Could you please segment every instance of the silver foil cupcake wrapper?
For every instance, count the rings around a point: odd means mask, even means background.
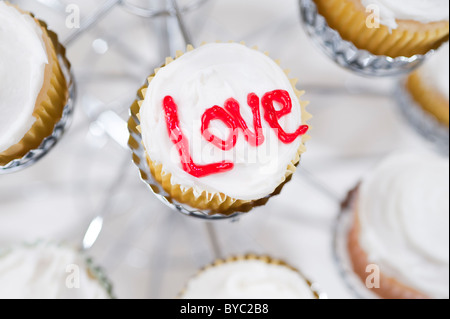
[[[21,158],[13,160],[5,165],[0,165],[0,175],[17,172],[22,170],[36,163],[52,150],[56,144],[60,141],[64,133],[71,124],[75,102],[76,91],[70,64],[66,57],[65,48],[59,43],[57,35],[48,29],[48,34],[52,41],[55,47],[57,56],[64,76],[68,85],[69,97],[63,111],[61,119],[55,124],[52,134],[44,139],[38,148],[31,150]],[[47,29],[47,25],[43,22],[39,21],[43,27]]]
[[[396,94],[396,98],[399,109],[411,126],[421,135],[426,139],[433,143],[439,152],[445,155],[449,155],[449,128],[442,124],[435,118],[421,107],[414,99],[408,91],[405,81],[401,81],[398,86]]]
[[[362,281],[360,277],[354,272],[348,246],[349,234],[355,219],[354,217],[353,206],[355,202],[356,189],[349,193],[348,197],[342,206],[333,228],[333,257],[342,278],[349,289],[357,299],[381,299],[376,294],[368,289]]]
[[[433,50],[425,55],[415,55],[411,57],[401,57],[393,58],[386,56],[381,56],[375,55],[365,50],[358,49],[354,44],[343,39],[337,31],[329,27],[324,17],[318,13],[317,7],[313,0],[299,0],[301,19],[308,34],[317,45],[334,61],[339,65],[361,75],[378,77],[389,76],[394,76],[409,73],[421,65],[424,60],[430,55],[434,53]]]
[[[114,294],[113,289],[113,285],[112,283],[107,276],[104,271],[103,268],[95,264],[92,258],[88,257],[86,257],[86,263],[88,268],[90,272],[100,284],[111,299],[116,299],[116,297]]]

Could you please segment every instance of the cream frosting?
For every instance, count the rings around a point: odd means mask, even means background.
[[[0,299],[106,299],[110,298],[105,290],[97,279],[93,279],[88,273],[88,268],[85,257],[75,250],[70,248],[48,243],[40,243],[36,245],[16,247],[7,251],[6,254],[0,254]]]
[[[423,23],[428,23],[442,21],[449,21],[449,0],[361,0],[361,3],[367,8],[370,6],[375,5],[379,7],[380,23],[387,26],[392,29],[398,29],[398,20],[411,20]]]
[[[286,90],[292,99],[292,112],[280,119],[281,126],[288,132],[294,132],[302,124],[300,103],[288,78],[282,69],[272,60],[264,54],[240,44],[223,44],[215,43],[205,45],[183,55],[157,72],[150,84],[140,111],[143,142],[147,152],[152,161],[163,165],[163,171],[172,174],[172,184],[194,189],[197,194],[207,191],[211,193],[222,193],[236,199],[247,200],[256,200],[271,194],[284,180],[287,167],[295,157],[301,144],[301,137],[290,144],[282,144],[274,131],[263,118],[264,113],[261,107],[261,123],[266,140],[264,144],[258,147],[250,146],[240,131],[235,149],[223,151],[204,139],[201,134],[201,121],[203,113],[215,105],[223,107],[226,100],[233,98],[239,102],[241,113],[249,127],[253,132],[253,118],[251,110],[247,103],[247,94],[254,93],[261,99],[265,93],[277,90]],[[187,173],[182,168],[179,154],[169,137],[163,109],[163,100],[166,95],[172,96],[177,105],[182,130],[190,144],[192,157],[196,164],[207,164],[220,162],[224,160],[233,162],[235,166],[233,170],[200,178],[195,178]],[[229,131],[221,122],[217,123],[212,122],[211,129],[218,137],[226,139]]]
[[[423,64],[419,71],[424,83],[429,86],[435,89],[445,98],[449,101],[449,80],[450,76],[449,71],[449,43],[445,43],[432,57]]]
[[[42,37],[42,30],[28,14],[23,14],[0,0],[0,152],[4,151],[21,140],[30,129],[36,120],[33,116],[36,102],[44,81],[45,66],[48,62],[47,52]]]
[[[361,230],[359,241],[361,246],[368,255],[369,261],[379,266],[381,272],[398,280],[402,283],[423,293],[432,298],[449,299],[449,160],[432,155],[402,153],[393,155],[385,160],[364,179],[360,187],[358,208]]]
[[[185,299],[314,299],[316,298],[306,280],[298,273],[284,266],[269,264],[263,261],[257,260],[246,260],[242,261],[230,262],[221,265],[212,267],[202,272],[197,276],[189,281],[185,291],[181,297]]]

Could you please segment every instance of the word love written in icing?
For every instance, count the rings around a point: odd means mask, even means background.
[[[305,134],[309,128],[307,125],[302,125],[293,133],[288,133],[284,131],[279,122],[281,118],[291,113],[292,109],[292,102],[288,92],[283,90],[276,90],[265,94],[261,100],[256,94],[252,93],[248,95],[247,103],[251,110],[253,115],[253,131],[250,129],[240,113],[240,105],[235,99],[231,98],[226,101],[223,108],[219,106],[215,106],[205,111],[202,117],[202,121],[201,132],[203,137],[217,147],[225,151],[233,149],[237,142],[239,131],[242,131],[247,142],[252,146],[257,147],[263,144],[265,140],[263,133],[261,121],[260,103],[264,110],[264,119],[276,133],[279,140],[285,144],[291,144],[299,137]],[[171,96],[166,96],[163,102],[166,124],[171,141],[175,145],[180,156],[183,170],[195,177],[200,178],[214,174],[222,173],[234,169],[234,163],[226,161],[205,165],[201,165],[195,164],[191,156],[189,142],[181,129],[177,105]],[[211,122],[217,120],[222,121],[230,130],[230,134],[227,140],[223,140],[210,133],[209,129]],[[282,107],[277,111],[274,105],[275,101]]]

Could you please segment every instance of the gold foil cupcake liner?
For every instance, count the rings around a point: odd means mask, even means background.
[[[369,27],[367,21],[370,17],[360,0],[314,0],[319,12],[325,17],[329,26],[338,31],[344,39],[352,42],[357,47],[368,51],[376,55],[385,55],[394,58],[401,56],[410,57],[417,54],[425,54],[431,50],[438,48],[442,43],[448,40],[449,29],[448,22],[444,21],[425,24],[413,21],[398,21],[398,28],[392,30],[387,26],[380,24],[379,26]]]
[[[37,147],[33,148],[20,157],[9,154],[0,157],[0,168],[0,175],[20,171],[32,165],[37,162],[47,154],[57,143],[62,137],[71,122],[75,101],[75,87],[70,63],[66,57],[66,50],[59,42],[56,34],[48,29],[45,22],[38,20],[42,28],[46,30],[47,34],[55,49],[54,57],[58,62],[60,68],[52,69],[51,88],[48,93],[47,99],[43,99],[42,106],[34,112],[37,119],[31,130],[33,133],[27,136],[19,143],[24,145],[18,147],[23,147],[27,144],[37,145]],[[58,105],[63,105],[63,109],[58,109]],[[68,96],[66,96],[61,92],[68,92]],[[49,123],[56,123],[50,126]]]
[[[406,82],[406,86],[409,92],[412,97],[422,109],[428,113],[436,118],[438,122],[447,127],[449,126],[449,100],[434,87],[423,78],[420,71],[420,70],[410,74]]]
[[[434,53],[434,50],[430,50],[424,54],[418,54],[408,57],[405,56],[391,57],[384,55],[377,55],[365,50],[357,48],[352,42],[344,40],[340,33],[329,26],[325,17],[319,14],[317,6],[314,0],[299,0],[301,19],[307,33],[318,47],[330,58],[340,66],[350,70],[361,75],[374,77],[393,76],[409,73],[421,65],[428,57]],[[398,38],[402,42],[407,42],[408,39]],[[352,28],[353,25],[347,28]]]
[[[139,111],[144,99],[148,86],[159,69],[155,69],[155,73],[148,78],[147,84],[142,87],[138,92],[137,100],[133,104],[130,109],[130,117],[128,123],[128,128],[130,133],[129,146],[133,153],[133,160],[140,171],[141,179],[146,183],[157,198],[170,207],[186,215],[207,219],[218,219],[233,218],[243,213],[247,213],[254,208],[265,205],[270,198],[279,194],[286,183],[290,181],[292,176],[300,160],[301,154],[306,151],[304,144],[311,138],[307,135],[302,136],[302,144],[298,151],[297,156],[287,168],[285,180],[279,186],[271,195],[256,201],[247,201],[237,200],[223,194],[204,192],[197,197],[194,193],[194,188],[184,189],[179,185],[173,185],[171,182],[171,174],[164,172],[163,165],[153,162],[146,153],[142,141],[142,137],[140,129],[140,122]],[[312,117],[306,110],[307,102],[300,101],[302,109],[302,120],[304,125]],[[297,81],[296,79],[291,79],[291,83],[299,100],[303,93],[295,88]],[[166,66],[175,59],[168,57],[165,62]],[[191,51],[195,48],[191,46],[187,46],[187,52]],[[185,53],[178,51],[176,58],[181,56]],[[256,46],[253,49],[257,50]]]
[[[418,104],[408,90],[406,80],[401,80],[397,87],[395,97],[400,111],[413,130],[414,130],[427,140],[434,144],[435,148],[441,153],[448,156],[449,152],[449,127],[441,123],[432,115],[428,112],[424,110],[422,106]]]
[[[271,265],[279,266],[284,267],[295,272],[302,278],[303,278],[311,290],[316,299],[328,299],[327,294],[322,292],[319,284],[309,280],[304,275],[301,271],[293,267],[284,261],[280,259],[276,259],[266,255],[247,254],[243,255],[232,256],[225,259],[218,259],[214,262],[206,266],[200,270],[198,272],[192,279],[196,278],[202,274],[203,272],[215,267],[223,265],[228,263],[232,263],[242,261],[261,261]],[[185,295],[189,282],[189,280],[185,286],[179,294],[178,298],[182,300],[184,293]]]

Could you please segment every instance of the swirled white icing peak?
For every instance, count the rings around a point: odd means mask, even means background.
[[[7,251],[6,254],[0,254],[0,299],[109,299],[108,293],[101,285],[97,279],[92,278],[88,271],[88,267],[85,259],[80,253],[73,249],[48,243],[40,243],[36,245],[15,247]]]
[[[361,229],[360,238],[360,245],[368,255],[369,262],[379,265],[381,272],[418,291],[432,298],[449,298],[449,158],[441,158],[434,155],[402,153],[393,155],[385,160],[375,169],[365,177],[360,187],[358,211]]]
[[[391,29],[398,29],[398,20],[411,20],[423,23],[428,23],[442,21],[449,21],[449,0],[361,0],[361,3],[367,8],[371,9],[371,6],[377,6],[379,10],[380,18],[382,24],[387,26]]]
[[[228,262],[221,265],[212,267],[202,272],[197,276],[190,280],[182,297],[185,299],[315,299],[314,295],[305,279],[298,273],[284,266],[269,264],[263,261],[257,260],[243,260],[245,261]]]
[[[229,151],[223,151],[204,139],[201,134],[201,121],[203,113],[214,106],[223,107],[226,100],[233,98],[239,102],[242,116],[253,132],[253,118],[251,110],[247,103],[248,94],[254,93],[261,99],[265,93],[277,90],[286,90],[292,99],[292,112],[280,119],[281,126],[288,132],[294,132],[302,123],[300,103],[288,78],[282,69],[272,60],[264,54],[240,44],[230,43],[216,43],[205,45],[185,54],[158,71],[148,88],[140,113],[143,142],[151,160],[162,165],[164,172],[172,173],[172,184],[194,189],[197,194],[207,191],[211,193],[221,193],[240,200],[257,200],[271,194],[284,180],[288,165],[294,160],[301,144],[301,138],[297,138],[292,144],[284,144],[280,142],[275,132],[264,119],[261,108],[261,122],[266,142],[258,147],[250,146],[246,141],[243,134],[239,134],[236,147]],[[177,105],[182,130],[190,144],[192,156],[195,163],[202,165],[225,161],[233,162],[235,166],[233,170],[200,178],[194,178],[182,169],[180,157],[168,133],[163,106],[163,101],[166,96],[172,96]],[[230,130],[222,123],[212,123],[211,129],[219,138],[226,139]]]
[[[21,140],[36,120],[33,115],[37,98],[42,88],[44,78],[45,66],[48,62],[47,52],[42,37],[42,30],[34,20],[27,14],[23,14],[13,7],[0,0],[0,152],[4,151]]]

